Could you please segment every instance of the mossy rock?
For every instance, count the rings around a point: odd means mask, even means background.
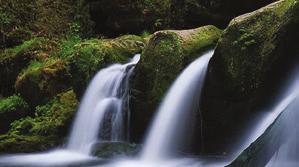
[[[7,96],[12,94],[14,91],[14,82],[15,82],[18,75],[21,71],[24,68],[28,65],[31,60],[36,60],[40,59],[41,60],[48,56],[49,52],[54,48],[55,48],[55,42],[50,42],[50,41],[43,38],[33,38],[32,40],[26,41],[22,44],[15,47],[3,50],[4,51],[0,53],[0,73],[1,77],[0,88],[0,94]]]
[[[6,153],[27,152],[33,152],[37,151],[46,150],[55,146],[62,143],[64,138],[68,132],[70,127],[71,121],[75,113],[76,109],[78,105],[78,101],[75,94],[71,89],[69,91],[59,94],[52,100],[48,104],[41,106],[36,107],[35,116],[33,117],[26,117],[16,121],[12,123],[10,131],[6,134],[0,136],[0,152]]]
[[[233,19],[225,31],[217,46],[215,53],[210,62],[202,99],[203,106],[202,110],[205,116],[205,136],[207,141],[206,148],[211,148],[211,152],[226,147],[234,142],[234,137],[242,132],[249,119],[253,117],[254,113],[272,102],[283,84],[288,79],[289,73],[294,63],[298,54],[298,48],[297,43],[299,35],[298,31],[299,23],[299,4],[298,0],[281,0],[251,13],[246,14]]]
[[[213,26],[206,26],[195,29],[178,31],[170,30],[157,32],[152,35],[148,43],[141,56],[141,60],[136,67],[135,71],[136,75],[132,82],[133,99],[131,109],[132,107],[133,120],[136,121],[132,127],[136,128],[133,133],[140,135],[137,138],[141,137],[154,112],[158,106],[167,90],[180,72],[190,63],[198,57],[205,51],[214,47],[222,32],[217,28]]]
[[[132,144],[124,142],[99,142],[101,143],[96,143],[93,147],[92,155],[102,158],[111,159],[111,158],[128,157],[132,157],[137,155],[141,149],[141,146],[136,144]]]
[[[29,114],[29,107],[28,105],[23,99],[16,95],[15,95],[0,100],[0,134],[6,133],[9,129],[10,125],[13,121],[17,120]]]
[[[28,67],[21,72],[17,78],[15,85],[16,90],[31,106],[35,106],[39,104],[45,103],[54,96],[70,87],[70,74],[68,73],[67,62],[57,58],[50,58],[44,61],[32,61]]]
[[[117,63],[125,63],[129,58],[133,57],[136,53],[141,53],[145,45],[146,41],[142,38],[138,36],[130,35],[126,35],[113,39],[93,39],[82,41],[76,44],[68,53],[63,56],[69,63],[72,85],[75,90],[77,94],[81,95],[92,77],[99,70],[112,64]]]

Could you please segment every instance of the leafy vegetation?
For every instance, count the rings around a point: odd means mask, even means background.
[[[8,97],[0,100],[0,134],[5,133],[9,130],[10,123],[25,116],[29,114],[29,107],[27,103],[19,96],[15,95]]]
[[[70,124],[77,107],[78,103],[76,96],[72,90],[68,91],[60,94],[58,94],[55,98],[45,105],[37,106],[33,117],[25,117],[16,121],[11,124],[11,128],[7,134],[0,136],[1,143],[0,144],[0,152],[22,152],[44,150],[54,146],[62,142],[65,135],[68,131],[68,128]]]

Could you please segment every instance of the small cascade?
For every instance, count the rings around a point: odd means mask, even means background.
[[[196,60],[187,67],[179,76],[171,87],[158,110],[157,114],[148,134],[145,144],[144,148],[141,155],[141,159],[147,161],[155,161],[166,160],[169,158],[173,158],[173,153],[176,153],[180,147],[184,144],[184,137],[188,134],[184,133],[187,129],[191,128],[190,118],[195,111],[198,111],[199,107],[199,100],[202,86],[203,86],[209,61],[215,51],[209,51]]]
[[[87,154],[91,153],[91,146],[99,140],[118,141],[125,141],[128,137],[128,121],[129,110],[127,106],[129,98],[128,94],[129,86],[129,78],[133,70],[133,68],[140,59],[140,55],[136,55],[129,63],[123,65],[119,64],[116,64],[101,70],[96,75],[92,80],[86,91],[76,116],[67,147],[67,149]],[[126,109],[128,112],[124,112]]]
[[[24,154],[20,154],[0,156],[0,166],[10,166],[14,167],[18,166],[39,167],[43,166],[48,167],[60,167],[76,165],[83,166],[88,166],[99,163],[100,160],[90,155],[92,145],[99,140],[120,141],[125,141],[128,137],[128,124],[130,112],[128,107],[129,99],[129,78],[140,58],[139,53],[131,61],[124,65],[118,64],[112,65],[104,69],[100,70],[92,80],[83,98],[78,110],[70,137],[66,147],[64,148],[40,153]]]

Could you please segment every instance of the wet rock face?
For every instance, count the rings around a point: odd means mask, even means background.
[[[226,147],[235,134],[242,134],[240,130],[243,128],[247,121],[252,120],[255,112],[273,99],[279,89],[279,85],[282,85],[285,78],[288,74],[296,57],[297,47],[296,41],[299,35],[296,30],[299,26],[298,15],[298,0],[282,0],[265,7],[261,9],[238,17],[232,20],[219,41],[214,55],[210,63],[203,99],[203,111],[205,116],[206,140],[210,141],[212,150],[217,150],[217,143],[223,143]],[[217,140],[221,138],[221,141]]]
[[[153,114],[162,100],[168,89],[179,74],[185,67],[199,56],[206,50],[214,47],[222,32],[222,31],[214,26],[206,26],[195,29],[178,31],[169,30],[167,31],[160,31],[151,36],[148,44],[143,51],[140,62],[136,65],[135,76],[132,80],[132,101],[131,105],[132,117],[132,133],[134,140],[141,140],[147,127],[152,119]]]

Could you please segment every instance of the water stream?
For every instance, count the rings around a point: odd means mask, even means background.
[[[43,166],[66,166],[69,164],[73,164],[97,160],[97,158],[90,156],[92,149],[92,145],[99,141],[125,141],[128,137],[128,128],[129,111],[128,106],[129,94],[129,78],[135,66],[138,62],[141,56],[138,53],[131,61],[124,65],[116,64],[110,66],[99,71],[92,80],[87,89],[78,110],[71,133],[67,146],[60,149],[42,153],[9,155],[0,157],[0,166],[34,166],[38,167]]]

